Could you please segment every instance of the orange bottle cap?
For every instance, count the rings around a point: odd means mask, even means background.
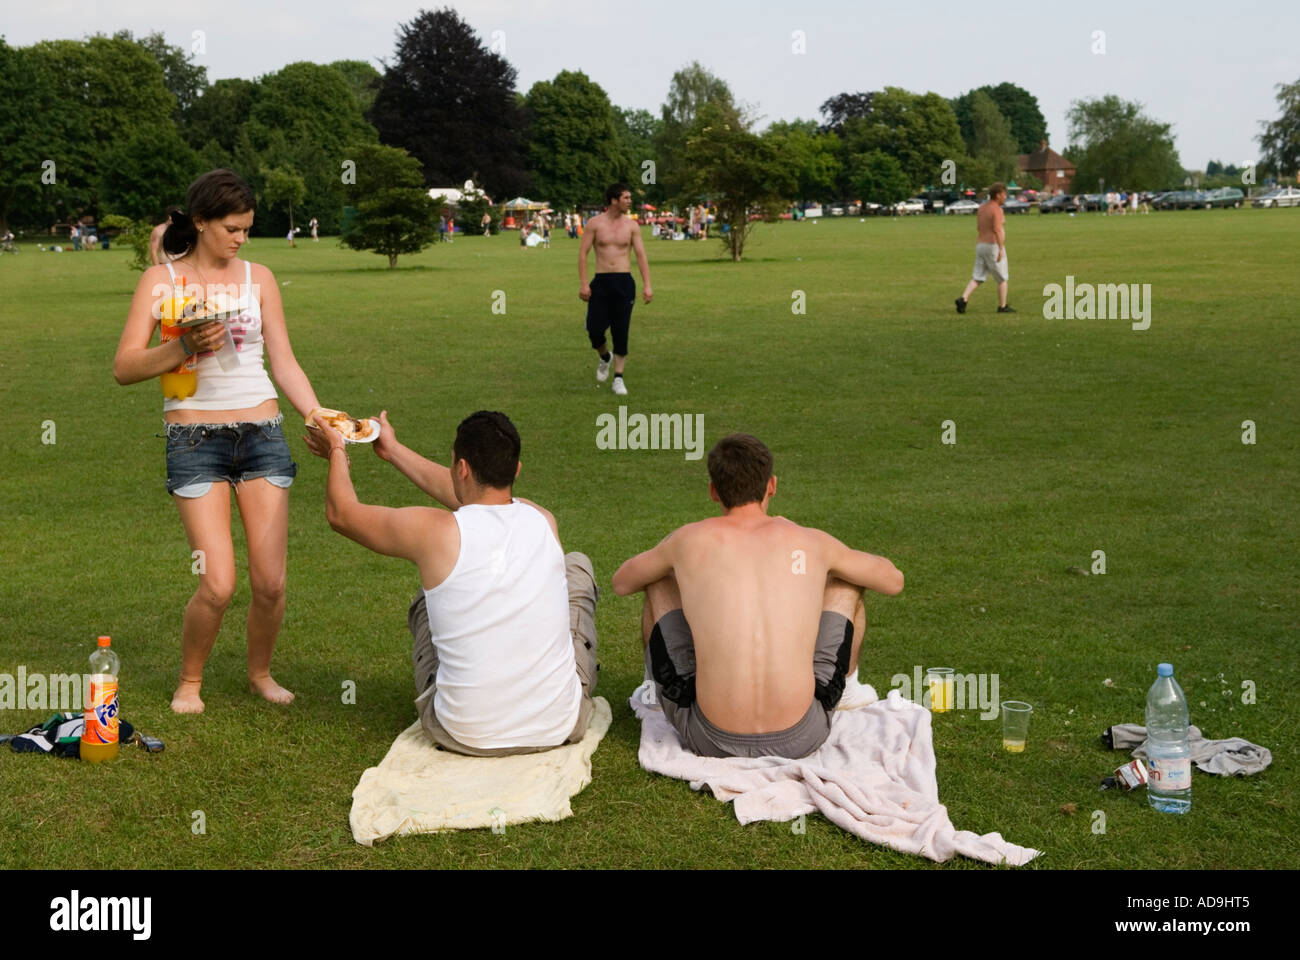
[[[98,646],[102,647],[111,646],[111,637],[104,635],[98,637]]]

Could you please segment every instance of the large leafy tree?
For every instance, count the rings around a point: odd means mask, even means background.
[[[841,173],[840,142],[834,133],[821,133],[816,121],[809,120],[786,122],[778,121],[770,125],[764,136],[780,139],[784,149],[795,164],[797,198],[802,201],[827,200],[834,198]]]
[[[169,204],[183,204],[187,185],[203,171],[200,158],[181,137],[172,123],[159,122],[155,125],[137,128],[128,139],[113,146],[105,153],[99,185],[100,203],[105,210],[136,220],[158,223]]]
[[[83,41],[43,41],[28,49],[24,64],[36,73],[37,100],[51,81],[55,98],[51,117],[34,116],[37,148],[55,163],[56,189],[48,194],[58,208],[57,219],[97,212],[98,188],[108,150],[138,129],[157,127],[160,122],[170,123],[177,101],[165,86],[163,70],[153,55],[137,43],[122,36],[95,35]]]
[[[295,225],[293,212],[295,204],[301,206],[307,194],[307,188],[303,177],[294,170],[283,167],[267,168],[263,167],[260,171],[263,184],[262,199],[265,205],[273,210],[282,206],[286,207],[290,231],[294,230]]]
[[[1047,138],[1047,125],[1036,98],[1025,89],[1007,81],[994,86],[986,85],[968,92],[953,100],[952,105],[964,139],[969,143],[973,141],[975,134],[974,109],[975,95],[981,93],[992,99],[999,111],[1009,122],[1018,153],[1030,153],[1038,149],[1041,142]]]
[[[1171,127],[1147,116],[1140,103],[1123,100],[1112,94],[1098,99],[1074,101],[1067,114],[1071,144],[1067,151],[1077,169],[1071,187],[1078,192],[1099,191],[1102,179],[1111,186],[1140,190],[1156,189],[1181,183],[1185,176],[1174,143]]]
[[[357,100],[343,75],[334,68],[300,61],[262,78],[245,127],[249,144],[256,153],[256,163],[243,169],[260,171],[252,178],[254,189],[263,194],[267,184],[260,170],[281,168],[302,178],[306,189],[302,213],[316,216],[325,231],[332,232],[338,225],[343,204],[342,175],[348,156],[345,145],[376,141],[377,135],[361,114]],[[272,208],[261,225],[274,234],[283,234],[290,225],[286,208]]]
[[[340,73],[356,98],[359,107],[363,115],[371,109],[377,95],[383,75],[374,67],[365,61],[355,60],[339,60],[328,65]]]
[[[819,111],[826,118],[821,130],[843,136],[845,122],[854,119],[864,119],[870,114],[875,93],[869,92],[849,93],[845,92],[829,98],[820,106]]]
[[[914,190],[939,180],[945,159],[960,164],[967,154],[953,111],[947,100],[935,93],[917,94],[895,87],[888,87],[873,97],[871,113],[866,117],[847,120],[844,125],[846,152],[850,156],[877,150],[895,157]]]
[[[661,108],[661,118],[655,141],[658,177],[662,179],[668,196],[677,199],[694,199],[693,186],[700,182],[686,166],[684,157],[686,140],[704,106],[709,103],[716,107],[719,115],[733,129],[745,130],[748,126],[726,82],[708,71],[697,60],[673,74],[667,97]]]
[[[356,208],[356,216],[345,225],[341,238],[343,244],[354,249],[372,251],[387,257],[390,269],[396,267],[398,255],[418,252],[434,242],[441,202],[429,198],[418,161],[402,149],[371,143],[360,143],[349,148],[349,153],[356,158],[356,184],[348,186],[348,200]]]
[[[1263,153],[1262,160],[1265,168],[1271,170],[1280,177],[1287,177],[1300,171],[1300,79],[1294,83],[1277,85],[1277,101],[1281,115],[1275,120],[1261,123],[1263,130],[1257,139]]]
[[[12,226],[45,225],[62,219],[74,195],[67,175],[59,179],[59,172],[72,172],[58,165],[61,160],[65,164],[75,148],[81,115],[74,100],[67,98],[50,61],[31,48],[12,48],[0,37],[0,134],[0,233]],[[48,170],[54,177],[53,184],[41,180]],[[42,165],[54,160],[54,169]]]
[[[116,32],[115,37],[134,42],[156,59],[163,71],[164,84],[176,99],[176,108],[173,117],[176,122],[183,125],[185,117],[207,86],[207,68],[195,63],[193,55],[180,47],[167,43],[164,34],[156,31],[138,39],[128,30]]]
[[[971,157],[985,162],[992,171],[992,177],[997,180],[1010,181],[1018,170],[1017,147],[1009,122],[1001,113],[993,99],[981,91],[975,91],[972,104],[973,136],[967,143]]]
[[[383,142],[405,149],[422,164],[427,185],[458,184],[469,178],[493,196],[524,193],[529,185],[525,163],[524,116],[515,95],[516,71],[502,56],[488,50],[454,10],[422,11],[413,21],[399,26],[396,52],[386,69],[369,117]]]
[[[658,169],[656,140],[662,121],[645,109],[627,110],[614,106],[615,126],[619,136],[621,153],[627,158],[631,179],[627,180],[635,196],[657,206],[662,204],[668,197]],[[646,161],[651,161],[655,166],[646,167]]]
[[[797,189],[796,162],[779,137],[761,137],[747,130],[721,104],[706,102],[699,109],[687,135],[683,160],[690,178],[685,184],[686,190],[711,197],[716,204],[719,222],[728,228],[721,235],[723,245],[735,263],[741,261],[745,244],[754,225],[749,215],[758,214],[769,221],[777,218]]]
[[[564,209],[600,200],[603,188],[611,181],[627,179],[631,164],[624,152],[615,113],[604,90],[580,72],[561,71],[552,81],[540,81],[531,88],[525,98],[530,130],[528,148],[533,180],[540,197]]]
[[[896,159],[878,150],[858,155],[853,158],[850,174],[850,181],[857,198],[886,206],[908,198],[911,188],[911,183]]]
[[[211,141],[228,153],[234,152],[239,132],[252,110],[260,88],[257,82],[238,78],[224,78],[216,81],[203,92],[190,109],[182,130],[191,146],[201,149]]]

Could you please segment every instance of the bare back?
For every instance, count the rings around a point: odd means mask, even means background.
[[[586,230],[591,233],[596,256],[596,274],[609,273],[631,273],[630,252],[638,226],[635,220],[621,214],[610,215],[608,211],[589,220]]]
[[[820,531],[802,527],[781,517],[762,517],[742,524],[725,515],[686,525],[670,539],[673,570],[680,590],[683,611],[693,634],[697,665],[696,694],[701,711],[715,725],[736,733],[762,733],[786,729],[802,719],[814,695],[813,656],[828,570],[827,544],[835,541]]]
[[[1003,209],[996,200],[990,199],[980,206],[977,212],[977,230],[978,242],[984,243],[999,244],[1003,243],[1004,232],[1003,227],[1005,216]]]

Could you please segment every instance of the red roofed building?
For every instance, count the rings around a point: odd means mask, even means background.
[[[1018,155],[1018,167],[1021,172],[1031,174],[1043,184],[1043,192],[1050,195],[1070,192],[1072,179],[1076,171],[1074,165],[1065,158],[1048,147],[1046,140],[1041,140],[1040,149],[1032,153]]]

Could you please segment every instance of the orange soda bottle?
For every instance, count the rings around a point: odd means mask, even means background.
[[[90,657],[90,697],[85,707],[83,732],[80,744],[80,760],[96,763],[115,758],[119,750],[118,683],[119,659],[111,647],[111,637],[99,636],[96,649]]]
[[[182,400],[193,395],[197,390],[196,356],[188,356],[178,367],[159,376],[164,397]],[[183,317],[186,305],[194,299],[185,295],[185,276],[180,276],[178,288],[174,288],[172,297],[162,300],[159,306],[161,337],[163,343],[176,339],[185,333],[185,329],[167,323]]]

